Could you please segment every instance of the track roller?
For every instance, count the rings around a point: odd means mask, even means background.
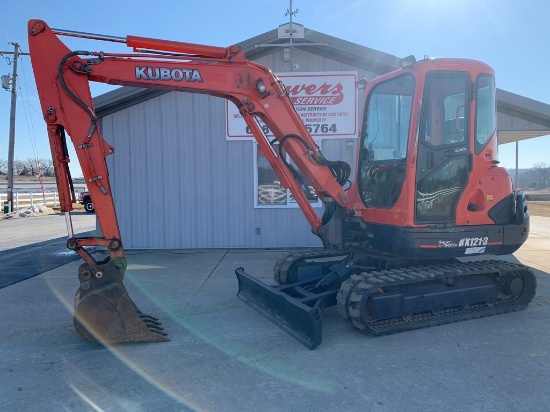
[[[532,270],[522,265],[503,261],[479,261],[475,262],[458,262],[446,265],[432,265],[368,272],[353,275],[343,282],[337,295],[337,309],[339,314],[354,325],[358,329],[370,335],[383,335],[413,329],[514,311],[526,308],[535,295],[536,279]]]

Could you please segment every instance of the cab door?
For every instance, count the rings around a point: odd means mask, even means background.
[[[417,224],[430,223],[456,223],[456,207],[461,194],[468,182],[469,166],[469,135],[468,131],[470,99],[469,92],[471,82],[468,74],[463,72],[433,71],[427,74],[423,99],[421,121],[419,132],[416,177],[416,207],[415,220]]]

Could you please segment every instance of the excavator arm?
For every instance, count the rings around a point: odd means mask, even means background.
[[[315,233],[325,241],[322,228],[331,216],[318,217],[302,189],[299,174],[287,163],[284,153],[288,154],[319,197],[327,204],[347,209],[347,197],[343,187],[348,180],[350,168],[344,161],[332,162],[325,159],[292,105],[284,86],[267,67],[248,61],[236,45],[225,48],[131,36],[124,38],[88,34],[50,28],[44,21],[31,20],[28,25],[29,45],[32,63],[51,148],[62,211],[66,214],[69,233],[68,247],[80,255],[85,262],[79,270],[80,287],[75,300],[75,326],[79,334],[87,340],[111,343],[131,341],[167,341],[157,319],[141,313],[129,297],[122,283],[126,262],[109,179],[106,156],[114,153],[114,148],[103,139],[95,112],[89,85],[90,81],[129,86],[208,94],[230,100],[237,106],[264,154],[283,185],[290,190]],[[94,205],[103,237],[75,239],[70,221],[70,214],[75,198],[68,166],[67,133],[73,144]],[[132,48],[132,52],[127,54],[81,51],[72,51],[59,39],[61,35],[72,36],[123,43]],[[103,246],[109,250],[109,258],[99,263],[86,251],[85,246]],[[271,141],[263,134],[260,122],[268,126],[276,138]]]

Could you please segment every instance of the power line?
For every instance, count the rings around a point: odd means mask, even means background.
[[[25,108],[26,108],[25,113],[26,118],[32,145],[34,151],[35,159],[38,159],[38,154],[34,126],[33,120],[30,111],[30,109],[36,110],[35,111],[40,114],[30,103],[28,85],[26,81],[26,77],[25,66],[23,60],[21,65],[23,76],[23,82],[25,89],[27,99],[24,98],[21,90],[21,86],[19,84],[20,95],[26,103]],[[30,129],[29,126],[29,119],[30,121]],[[28,119],[27,116],[27,110],[28,112]]]
[[[19,43],[12,43],[14,47],[14,52],[4,51],[0,51],[0,55],[7,54],[13,54],[13,70],[11,79],[7,76],[2,76],[2,85],[6,90],[10,90],[10,79],[11,81],[11,93],[10,124],[8,150],[8,170],[7,193],[7,200],[4,206],[4,213],[10,212],[13,204],[14,167],[14,155],[15,133],[15,123],[17,94],[17,71],[18,59],[20,55],[27,55],[30,53],[22,53],[20,49]]]
[[[25,121],[26,119],[27,128],[30,138],[31,142],[31,146],[34,154],[34,157],[37,158],[37,151],[34,133],[34,129],[32,121],[32,119],[30,116],[30,109],[28,104],[27,104],[22,107],[24,107]],[[22,95],[21,85],[18,85],[20,96]]]

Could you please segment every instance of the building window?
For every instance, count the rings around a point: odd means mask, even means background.
[[[297,203],[288,189],[284,188],[272,168],[267,159],[262,152],[258,145],[254,142],[254,155],[255,183],[254,187],[255,193],[255,207],[264,208],[277,208],[298,207]],[[322,207],[322,203],[316,195],[312,187],[308,185],[303,176],[302,179],[305,183],[304,188],[307,197],[312,205]],[[286,154],[288,163],[294,166],[299,175],[303,175],[298,170],[293,161]],[[278,154],[278,143],[273,146]]]

